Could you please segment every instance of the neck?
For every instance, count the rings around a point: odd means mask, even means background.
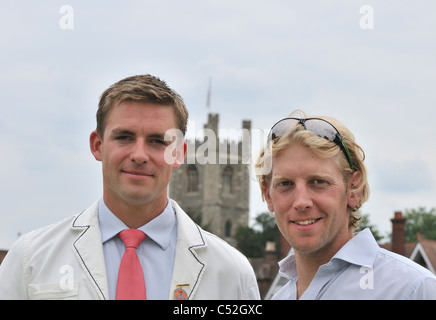
[[[128,203],[124,201],[116,200],[115,201],[109,197],[104,197],[104,201],[106,205],[111,211],[114,215],[118,217],[127,227],[136,229],[146,224],[155,218],[162,213],[167,205],[168,201],[166,197],[157,201],[150,202],[146,203]]]
[[[303,252],[296,250],[295,253],[296,264],[298,276],[297,285],[297,298],[299,299],[304,292],[308,287],[312,281],[318,271],[319,267],[329,262],[334,255],[353,237],[353,235],[350,229],[349,236],[341,241],[329,246],[328,248],[321,248],[317,250],[310,252]]]

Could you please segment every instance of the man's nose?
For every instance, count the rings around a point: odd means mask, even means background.
[[[138,139],[134,145],[133,144],[133,149],[130,155],[130,159],[135,162],[138,163],[146,163],[149,159],[149,151],[147,147],[147,145],[142,139]]]
[[[304,211],[309,208],[313,206],[312,197],[311,199],[310,191],[307,187],[306,185],[300,184],[301,185],[297,185],[294,191],[294,200],[293,207],[298,211]]]

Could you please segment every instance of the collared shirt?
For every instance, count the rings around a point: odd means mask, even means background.
[[[299,299],[432,299],[436,299],[436,277],[428,270],[409,259],[381,248],[378,245],[369,229],[365,229],[357,234],[344,245],[332,258],[328,263],[320,266],[312,281]],[[275,294],[273,299],[297,299],[297,283],[298,277],[295,256],[292,254],[279,262],[281,275],[289,279],[288,283]]]
[[[175,211],[168,199],[168,204],[162,213],[146,224],[138,229],[144,232],[147,236],[145,240],[138,246],[137,253],[143,269],[144,275],[147,299],[150,300],[168,300],[174,263],[177,238],[177,221]],[[98,210],[99,221],[102,237],[104,255],[108,280],[109,295],[110,299],[115,299],[119,266],[125,250],[124,244],[117,234],[128,227],[122,221],[111,212],[102,199],[100,199]]]

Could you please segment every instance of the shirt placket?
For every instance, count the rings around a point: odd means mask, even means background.
[[[314,300],[318,300],[322,298],[322,294],[323,288],[339,275],[344,267],[343,265],[335,263],[331,261],[324,265],[320,266],[314,278],[306,290],[301,297],[301,299]]]

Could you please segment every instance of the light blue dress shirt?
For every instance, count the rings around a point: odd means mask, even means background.
[[[161,214],[143,226],[138,228],[147,235],[146,239],[138,246],[137,253],[143,269],[146,289],[146,295],[148,300],[168,300],[174,263],[177,238],[177,220],[175,212],[168,200],[167,206]],[[102,199],[100,199],[98,209],[99,222],[102,236],[103,247],[108,281],[109,295],[110,299],[115,299],[119,266],[125,250],[124,244],[118,236],[119,232],[128,228],[122,221],[111,212]]]
[[[369,229],[365,229],[357,234],[340,249],[327,264],[320,266],[313,280],[300,298],[314,300],[325,299],[436,299],[436,277],[428,270],[409,259],[381,248],[378,245]],[[292,254],[279,262],[281,275],[290,280],[274,295],[273,299],[297,299],[297,285],[298,276],[296,266],[295,256]]]

